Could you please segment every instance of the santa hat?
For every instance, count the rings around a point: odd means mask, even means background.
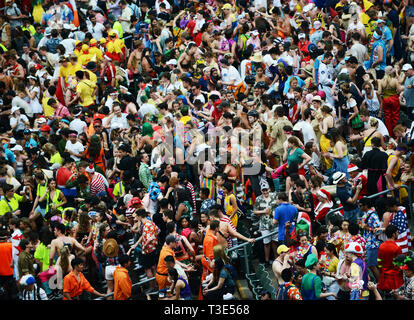
[[[331,197],[330,193],[327,190],[321,189],[317,192],[317,195],[327,200],[329,201],[327,202],[331,202]]]
[[[88,166],[85,171],[89,173],[94,173],[95,171],[94,167],[92,164]]]
[[[332,19],[338,15],[338,12],[333,9],[334,8],[329,7],[330,15]]]
[[[348,166],[348,170],[347,168],[348,173],[349,173],[359,170],[359,168],[354,164],[350,163]]]

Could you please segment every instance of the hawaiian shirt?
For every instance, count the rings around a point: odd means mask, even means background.
[[[149,254],[155,250],[156,250],[158,242],[157,236],[159,231],[159,229],[154,223],[154,222],[148,220],[144,223],[142,231],[142,253],[145,254]],[[151,238],[152,238],[148,243],[146,242]],[[147,245],[143,245],[147,243]]]
[[[364,230],[363,235],[364,238],[366,242],[366,248],[367,250],[380,248],[381,240],[377,238],[380,233],[380,231],[375,232],[374,234],[373,230],[380,227],[380,221],[378,216],[375,210],[374,209],[370,209],[365,213],[364,214],[361,220],[362,223],[368,225],[369,229],[368,230]]]
[[[272,214],[276,208],[277,206],[276,198],[276,194],[274,193],[269,193],[270,202],[265,200],[263,195],[258,196],[256,199],[254,206],[254,210],[263,210],[267,208],[270,208],[270,214],[262,214],[260,217],[259,226],[259,230],[266,230],[271,231],[275,229],[276,227],[273,223],[273,219]]]
[[[286,286],[291,286],[287,292],[289,301],[290,300],[303,300],[301,294],[299,290],[292,282],[285,283]]]
[[[207,199],[203,201],[200,208],[200,213],[208,213],[211,209],[211,208],[217,204],[216,201],[215,201],[211,199]]]

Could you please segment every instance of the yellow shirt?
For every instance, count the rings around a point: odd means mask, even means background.
[[[98,61],[102,60],[103,56],[103,53],[99,48],[95,47],[90,47],[89,49],[89,53],[93,55],[94,56],[96,56],[97,61]]]
[[[98,79],[97,78],[96,74],[91,71],[86,69],[85,71],[87,72],[89,76],[89,80],[95,84],[96,84]]]
[[[0,216],[2,216],[6,214],[7,212],[11,212],[11,213],[15,211],[19,208],[19,202],[21,202],[23,198],[22,196],[15,193],[14,194],[11,200],[9,201],[4,198],[0,201]]]
[[[42,101],[42,105],[44,112],[45,117],[47,118],[54,114],[54,108],[48,105],[49,97],[43,97]]]
[[[91,54],[90,52],[86,54],[82,53],[78,56],[78,63],[81,65],[85,65],[93,58],[93,54]]]
[[[71,70],[71,64],[69,63],[67,67],[63,67],[65,66],[61,65],[59,71],[59,76],[64,78],[66,83],[68,82],[68,77]]]
[[[90,80],[84,79],[77,84],[76,91],[78,93],[80,93],[80,97],[82,106],[89,106],[93,104],[94,104],[94,97],[92,97],[96,85],[92,82]]]
[[[82,67],[78,60],[77,65],[74,65],[70,63],[69,67],[70,69],[68,75],[71,76],[75,77],[76,76],[76,72],[83,69],[82,68]]]

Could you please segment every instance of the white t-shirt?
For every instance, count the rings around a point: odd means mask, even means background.
[[[103,32],[105,29],[104,25],[100,23],[97,22],[94,27],[90,21],[89,20],[87,24],[88,28],[88,31],[92,33],[93,38],[97,40],[98,42],[102,37],[103,39]]]
[[[373,117],[370,116],[367,123],[364,124],[365,128],[370,128],[370,120],[374,118],[375,119],[378,121],[378,132],[380,132],[385,138],[385,136],[389,136],[389,134],[388,130],[385,125],[380,119]]]
[[[84,147],[82,143],[78,141],[74,144],[69,140],[68,140],[66,144],[65,149],[66,149],[76,154],[79,154],[84,151]],[[72,155],[71,155],[71,156],[75,161],[79,161],[82,159],[76,156]]]
[[[81,134],[87,126],[86,122],[85,122],[78,118],[76,118],[70,122],[69,126],[70,130],[74,130],[78,132],[78,134]]]
[[[74,52],[76,40],[68,38],[61,41],[61,44],[64,46],[65,50],[65,54],[68,55],[69,55]]]
[[[239,85],[242,81],[240,74],[234,66],[230,66],[227,68],[222,68],[222,80],[225,82],[229,82],[233,80],[234,80],[233,85],[235,86]]]
[[[23,114],[21,114],[20,117],[19,121],[16,128],[14,129],[17,131],[26,129],[26,127],[25,122],[29,122],[28,118]],[[12,126],[16,124],[17,123],[17,119],[15,117],[11,117],[10,120],[10,126]]]

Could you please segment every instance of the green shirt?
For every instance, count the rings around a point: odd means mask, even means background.
[[[322,281],[320,277],[310,272],[303,276],[301,284],[301,290],[314,290],[316,299],[318,299],[322,292]],[[313,288],[312,285],[312,281],[315,276],[315,278],[313,282]]]
[[[153,181],[153,177],[149,168],[148,164],[144,163],[141,163],[139,170],[139,178],[142,183],[147,190],[149,186],[149,184]]]
[[[50,163],[54,164],[57,163],[61,165],[62,165],[63,161],[61,157],[59,152],[56,152],[55,154],[51,156],[50,161]]]
[[[42,263],[42,271],[44,271],[48,269],[49,267],[49,262],[50,248],[48,248],[42,243],[40,243],[36,249],[35,253],[34,254],[34,258],[38,260]]]
[[[23,198],[24,197],[15,193],[14,193],[12,198],[11,200],[7,200],[4,196],[3,198],[0,202],[0,216],[2,216],[9,212],[12,213],[17,210],[18,210],[19,206],[19,204],[22,200]]]
[[[122,181],[121,181],[117,183],[116,184],[113,190],[113,195],[117,197],[122,195],[124,193],[125,189],[124,185]]]

